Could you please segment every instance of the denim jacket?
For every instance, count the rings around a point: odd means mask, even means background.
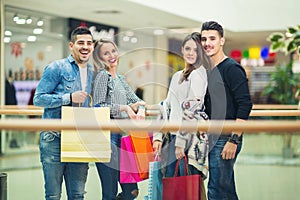
[[[78,66],[71,54],[66,58],[55,61],[46,66],[41,79],[36,89],[34,97],[34,105],[37,106],[44,107],[43,118],[54,118],[58,119],[61,118],[61,106],[65,106],[70,105],[70,94],[74,92],[83,90],[81,86],[79,67]],[[91,95],[93,77],[93,73],[92,66],[88,63],[87,80],[87,85],[84,91]],[[80,106],[84,107],[88,107],[90,99],[88,97],[85,102]]]

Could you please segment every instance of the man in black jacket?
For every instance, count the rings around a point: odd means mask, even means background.
[[[248,119],[252,106],[251,98],[248,86],[248,80],[244,68],[232,59],[227,57],[222,49],[225,42],[224,33],[222,26],[216,22],[212,21],[203,23],[201,31],[201,42],[206,52],[210,57],[213,63],[213,68],[208,70],[208,89],[206,103],[207,112],[211,120],[230,120],[243,121]],[[236,191],[234,177],[234,164],[242,146],[242,132],[222,133],[215,133],[219,131],[213,130],[209,136],[210,147],[209,158],[209,170],[208,195],[208,200],[237,200],[238,198]]]

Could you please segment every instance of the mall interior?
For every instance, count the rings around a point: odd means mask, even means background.
[[[117,73],[125,75],[133,90],[142,89],[144,101],[151,105],[157,104],[166,97],[170,80],[174,72],[183,68],[183,60],[181,54],[181,42],[185,36],[200,29],[203,22],[210,20],[217,21],[224,26],[226,42],[224,48],[226,54],[237,61],[245,68],[249,82],[249,86],[254,108],[274,110],[282,109],[290,113],[300,109],[298,105],[300,97],[295,94],[299,87],[300,57],[296,54],[286,54],[282,52],[272,52],[270,48],[271,43],[267,39],[274,32],[286,34],[288,27],[299,27],[299,15],[300,1],[292,0],[276,2],[269,0],[260,1],[222,0],[209,1],[205,0],[174,0],[170,1],[154,0],[150,1],[134,0],[89,0],[85,1],[75,0],[53,0],[49,1],[31,0],[0,0],[1,47],[0,52],[0,92],[1,120],[16,119],[33,120],[41,117],[42,110],[36,114],[30,115],[24,111],[27,107],[34,108],[32,104],[32,96],[46,65],[54,60],[66,57],[69,53],[68,43],[71,30],[80,25],[89,26],[95,40],[107,37],[113,38],[119,48],[120,62]],[[293,131],[274,132],[266,130],[257,132],[244,132],[243,147],[235,166],[237,192],[241,200],[298,200],[300,183],[300,129]],[[44,185],[39,153],[39,130],[7,130],[0,126],[0,162],[1,184],[6,187],[1,189],[0,200],[37,200],[44,199]],[[266,88],[278,80],[273,78],[279,67],[285,67],[292,61],[292,71],[296,81],[294,89],[284,90],[280,93],[290,95],[288,101],[281,101],[265,93]],[[94,163],[90,163],[85,199],[90,200],[101,199],[101,186]],[[249,120],[299,120],[299,113],[294,115],[252,115]],[[148,180],[138,183],[140,191],[138,198],[142,200],[148,191]],[[19,111],[9,115],[4,111],[13,107]],[[62,199],[66,199],[66,192],[63,186]],[[16,95],[15,101],[11,101],[11,95]],[[14,92],[8,89],[14,87]],[[284,81],[288,82],[289,77]]]

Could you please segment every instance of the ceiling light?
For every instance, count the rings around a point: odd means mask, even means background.
[[[157,29],[153,31],[153,34],[156,35],[163,35],[164,33],[164,31],[160,29]]]
[[[37,26],[43,26],[44,23],[42,19],[38,19],[37,24]]]
[[[26,19],[26,24],[31,24],[32,22],[32,20],[30,16]]]
[[[19,18],[17,14],[15,14],[13,18],[13,21],[16,21],[14,22],[18,21]]]
[[[5,36],[12,36],[12,32],[8,30],[4,30],[6,31],[4,32]]]
[[[33,33],[36,34],[42,34],[43,33],[43,29],[41,28],[35,28],[34,30],[33,28]]]
[[[123,41],[127,42],[131,39],[127,36],[124,36],[123,39]]]
[[[16,24],[25,24],[26,22],[26,20],[22,18],[19,18],[16,22]]]
[[[28,42],[35,42],[37,38],[36,36],[28,36],[27,39]]]
[[[138,39],[136,37],[132,37],[131,40],[132,43],[137,43]]]
[[[8,43],[12,40],[11,39],[10,37],[4,37],[4,43]]]

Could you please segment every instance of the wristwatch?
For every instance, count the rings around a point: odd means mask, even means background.
[[[229,137],[228,142],[230,142],[237,145],[238,144],[241,142],[241,136],[238,135],[234,133]]]

